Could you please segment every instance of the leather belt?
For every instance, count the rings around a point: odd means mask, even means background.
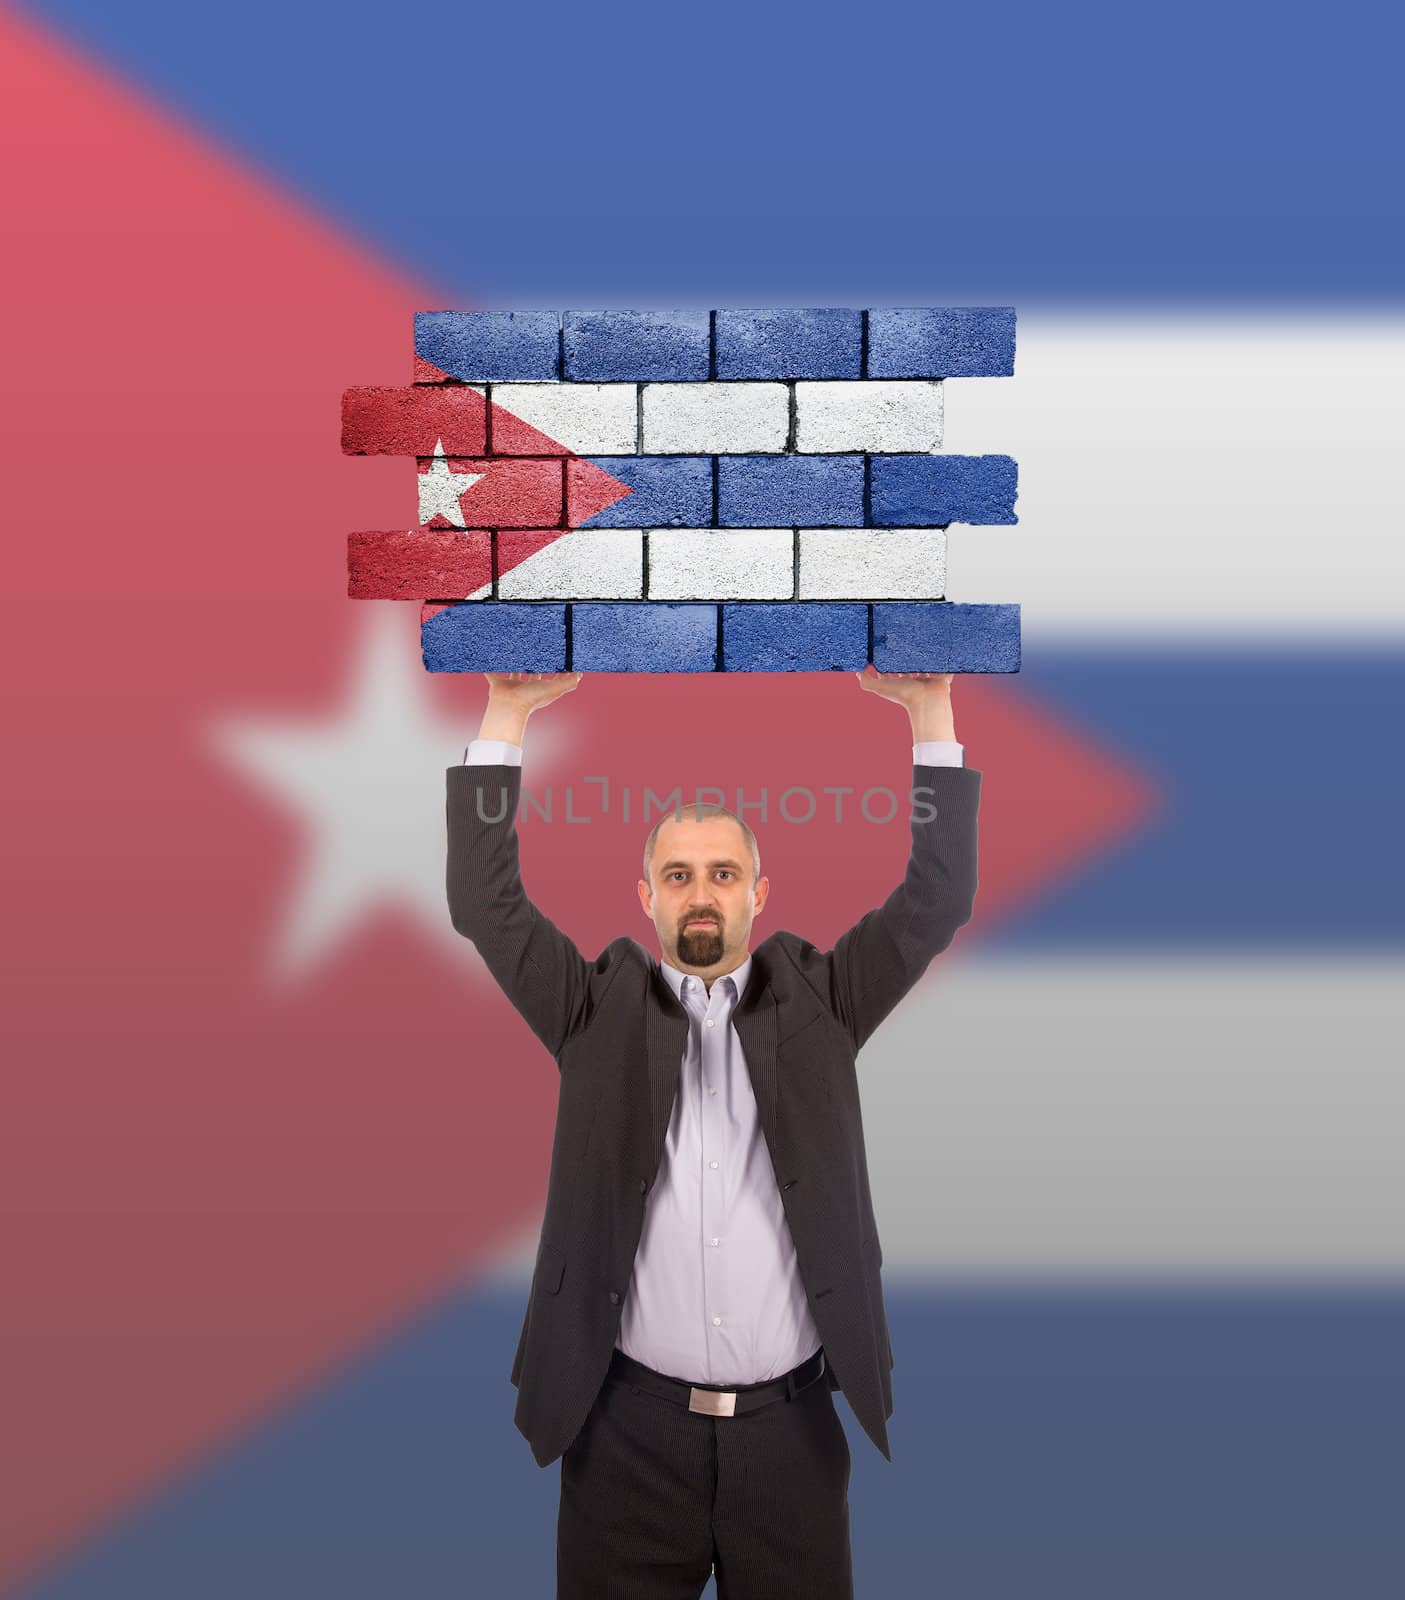
[[[742,1415],[785,1397],[792,1399],[819,1379],[827,1369],[823,1347],[782,1377],[756,1384],[725,1388],[713,1385],[695,1385],[660,1373],[635,1360],[616,1347],[613,1352],[607,1376],[677,1403],[694,1412],[719,1417]]]

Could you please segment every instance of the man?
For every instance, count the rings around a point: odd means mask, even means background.
[[[479,737],[447,775],[448,895],[452,918],[559,1066],[560,1090],[545,1217],[511,1380],[519,1391],[514,1418],[541,1466],[562,1458],[557,1544],[557,1600],[679,1600],[699,1596],[715,1569],[719,1600],[821,1600],[852,1595],[848,1508],[849,1448],[831,1393],[842,1387],[858,1420],[886,1457],[893,1359],[879,1281],[882,1256],[868,1187],[855,1054],[973,913],[981,772],[966,769],[951,710],[951,675],[879,674],[870,666],[856,676],[862,688],[908,709],[914,743],[910,854],[902,882],[825,952],[791,931],[777,931],[750,950],[751,926],[769,894],[753,832],[725,807],[686,805],[660,818],[646,844],[639,899],[656,932],[662,959],[622,935],[591,961],[528,899],[520,879],[516,827],[524,730],[531,713],[579,686],[582,674],[493,674]]]

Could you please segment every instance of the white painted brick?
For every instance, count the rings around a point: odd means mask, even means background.
[[[942,386],[940,380],[859,380],[855,381],[800,381],[796,383],[797,432],[796,447],[800,453],[867,451],[876,453],[936,451],[941,447],[943,424]]]
[[[643,598],[643,534],[641,529],[569,529],[549,544],[501,574],[498,581],[499,598],[524,600],[569,598],[592,599],[616,598],[635,599]]]
[[[794,534],[792,529],[667,529],[648,530],[648,599],[789,599],[794,593],[793,558]]]
[[[647,383],[643,389],[642,453],[711,454],[734,453],[768,453],[784,451],[789,431],[789,397],[787,384],[766,382]]]
[[[494,383],[491,401],[575,454],[635,454],[637,430],[637,386],[631,383]]]
[[[799,529],[799,599],[943,599],[946,576],[946,532],[941,529]]]

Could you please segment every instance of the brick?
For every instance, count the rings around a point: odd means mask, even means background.
[[[946,533],[939,528],[880,529],[800,529],[799,534],[799,599],[938,599],[943,596],[946,577]]]
[[[786,445],[789,428],[789,393],[786,385],[777,383],[677,383],[645,385],[642,392],[642,450],[647,453],[715,454],[783,451]]]
[[[495,455],[635,453],[637,438],[637,387],[633,384],[568,383],[556,385],[532,384],[497,384],[492,389],[492,450]]]
[[[604,456],[567,462],[567,521],[574,526],[704,527],[712,521],[712,464],[709,456]],[[602,472],[631,491],[613,504],[599,510],[590,471]]]
[[[868,661],[868,607],[862,604],[730,604],[722,606],[723,666],[726,671],[813,671],[861,669]]]
[[[420,601],[430,596],[467,598],[491,591],[492,559],[490,533],[480,530],[418,528],[410,530],[356,532],[347,536],[348,597],[359,599],[410,599]]]
[[[943,401],[940,381],[801,382],[795,384],[798,452],[922,452],[940,449],[943,430]]]
[[[794,534],[790,528],[729,529],[705,528],[654,529],[648,533],[648,598],[655,599],[791,598],[794,593]]]
[[[343,391],[341,452],[348,454],[398,454],[418,456],[434,456],[441,441],[445,455],[481,455],[486,447],[485,397],[478,389],[460,386],[355,387]]]
[[[715,314],[716,378],[721,379],[856,379],[861,376],[862,312],[844,308],[802,309],[718,309]]]
[[[708,379],[710,352],[710,314],[706,311],[660,311],[606,310],[566,312],[563,319],[564,378],[571,381],[699,381]]]
[[[501,599],[598,598],[640,599],[644,594],[643,532],[638,529],[596,529],[592,530],[547,531],[502,530],[496,536],[498,594]]]
[[[469,381],[559,380],[559,312],[532,310],[527,311],[419,312],[414,317],[415,348],[417,356],[451,377]]]
[[[895,308],[869,309],[867,378],[935,378],[965,376],[1005,376],[1014,373],[1015,315],[1014,307],[979,307],[971,308]]]
[[[1017,491],[1017,465],[1011,457],[999,455],[977,456],[919,455],[890,457],[876,456],[871,460],[871,523],[881,526],[932,526],[954,522],[984,525],[1013,524],[1018,521],[1013,509]]]
[[[839,456],[721,457],[718,462],[718,521],[723,526],[756,527],[837,525],[855,527],[864,525],[862,456]]]
[[[572,670],[614,672],[656,671],[667,672],[716,670],[717,607],[710,604],[624,603],[572,604]]]
[[[431,672],[561,671],[566,669],[566,605],[497,602],[488,600],[437,608],[427,604],[422,610],[421,637],[424,668]]]
[[[460,500],[461,514],[476,527],[551,527],[561,522],[563,506],[563,466],[560,460],[493,459],[455,460],[446,463],[450,473],[479,474],[479,480],[467,488]],[[443,517],[436,513],[427,526],[443,526]]]
[[[906,602],[885,602],[872,605],[873,661],[879,671],[974,672],[1017,672],[1020,667],[1020,606],[1016,604],[969,604]]]

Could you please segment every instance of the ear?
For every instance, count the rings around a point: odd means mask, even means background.
[[[753,915],[759,914],[766,902],[769,892],[769,880],[764,874],[756,882],[754,893]]]
[[[652,904],[652,893],[649,885],[642,877],[637,884],[637,888],[641,905],[646,916],[652,923],[653,919]]]

